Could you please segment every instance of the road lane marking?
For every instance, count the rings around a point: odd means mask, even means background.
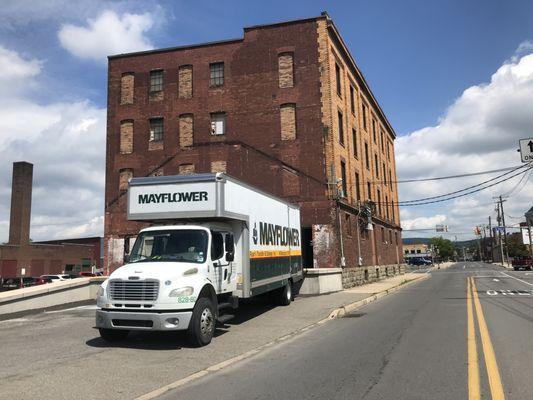
[[[521,282],[526,284],[530,286],[533,286],[533,284],[529,282],[523,280],[511,275],[509,275],[504,272],[500,271],[500,273],[506,276],[514,279]]]
[[[471,283],[470,278],[467,278],[467,327],[468,361],[468,400],[480,400],[480,395],[479,370],[475,329],[474,314],[471,292]]]
[[[505,400],[505,396],[493,346],[478,295],[474,279],[471,276],[471,285],[475,309],[477,317],[483,351],[484,353],[485,363],[488,377],[492,400]]]

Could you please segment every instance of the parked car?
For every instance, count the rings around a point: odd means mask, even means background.
[[[53,282],[52,281],[52,279],[44,277],[38,277],[40,278],[35,278],[35,282],[34,285],[40,285]]]
[[[512,260],[512,265],[514,269],[514,270],[518,270],[522,268],[529,270],[533,269],[533,258],[528,256],[523,256],[525,257],[517,257]]]
[[[60,274],[49,274],[47,275],[41,275],[41,277],[40,278],[53,280],[52,281],[54,282],[63,281],[67,279],[68,279],[68,275]]]
[[[4,278],[2,281],[0,286],[2,290],[10,290],[22,288],[27,287],[34,286],[38,278],[30,277],[15,277],[13,278]]]
[[[409,259],[409,264],[412,265],[421,266],[432,265],[432,261],[428,259],[421,257],[414,257]]]
[[[90,277],[103,276],[103,273],[99,272],[95,273],[89,272],[80,272],[79,276],[82,277]]]

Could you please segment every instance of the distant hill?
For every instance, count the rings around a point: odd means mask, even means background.
[[[431,238],[402,238],[402,242],[404,245],[415,244],[428,244],[430,239]],[[475,239],[470,239],[472,240],[458,241],[453,243],[458,247],[469,247],[477,245],[477,240]]]

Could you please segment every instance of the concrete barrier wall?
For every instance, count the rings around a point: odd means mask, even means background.
[[[107,278],[103,277],[94,277],[92,278],[80,278],[13,290],[4,292],[0,292],[0,319],[5,319],[18,314],[46,309],[72,303],[78,303],[93,300],[95,301],[98,288],[102,282]]]

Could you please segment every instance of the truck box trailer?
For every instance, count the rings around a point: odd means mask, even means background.
[[[114,271],[99,289],[97,297],[96,325],[103,339],[110,341],[125,339],[130,330],[186,330],[192,343],[199,346],[208,344],[212,339],[216,322],[224,322],[230,317],[225,311],[237,308],[239,300],[269,292],[279,305],[289,305],[293,297],[293,284],[302,278],[300,212],[298,207],[221,173],[135,178],[130,181],[127,196],[127,212],[129,220],[150,222],[151,226],[140,231],[130,254],[124,257],[126,264]]]

